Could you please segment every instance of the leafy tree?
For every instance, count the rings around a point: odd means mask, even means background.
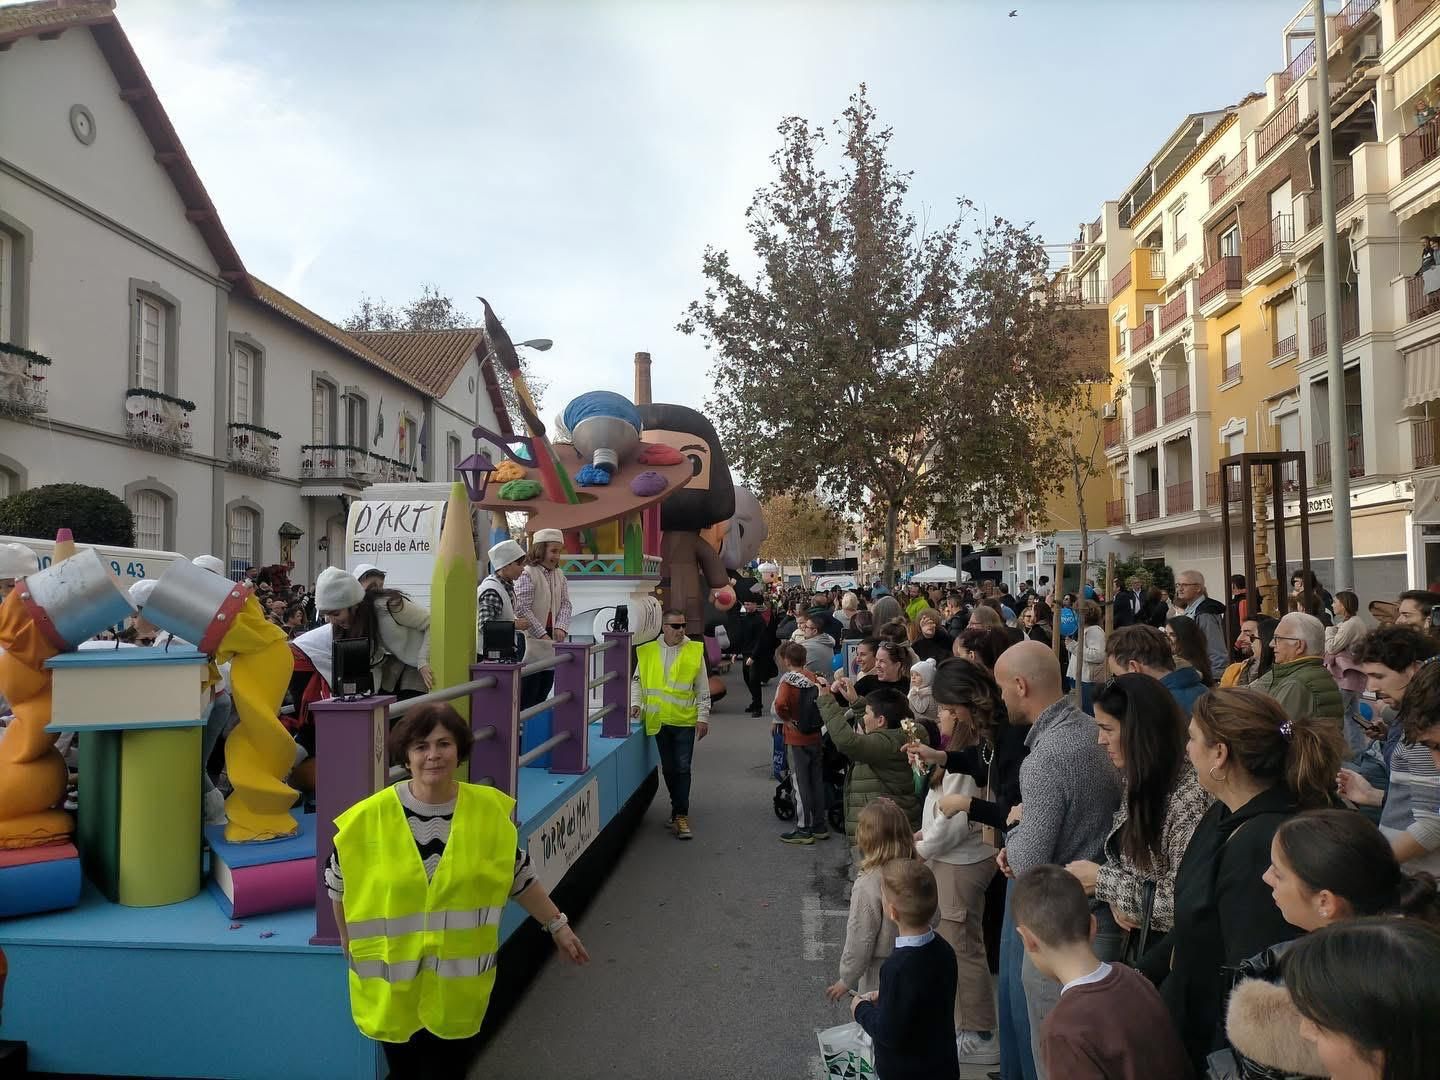
[[[347,331],[376,331],[395,330],[430,331],[478,327],[483,325],[483,319],[462,310],[433,283],[422,283],[420,295],[397,308],[384,299],[362,294],[355,309],[340,325]],[[548,381],[535,376],[529,353],[520,352],[521,369],[533,398],[538,402],[548,388]],[[518,402],[512,382],[501,373],[499,384],[510,417],[517,430],[523,428]]]
[[[0,501],[0,534],[41,539],[53,538],[61,528],[70,528],[77,542],[94,545],[133,547],[135,542],[133,515],[124,501],[106,489],[80,484],[67,483],[46,485],[21,491]]]
[[[734,462],[763,494],[823,489],[835,506],[862,516],[885,536],[885,576],[893,577],[897,524],[905,516],[928,517],[947,535],[968,529],[995,543],[1017,531],[1068,478],[1058,432],[1046,412],[1066,402],[1078,378],[1070,358],[1074,307],[1043,288],[1049,266],[1043,243],[1030,227],[995,218],[976,220],[968,200],[959,199],[956,219],[935,229],[905,208],[912,177],[888,161],[891,130],[879,126],[862,84],[834,128],[840,147],[840,166],[832,173],[822,162],[832,151],[826,128],[792,116],[779,125],[782,146],[771,158],[778,175],[756,193],[745,218],[758,269],[750,280],[740,274],[728,252],[707,247],[701,262],[708,286],[678,326],[715,353],[715,393],[707,404]]]
[[[811,494],[792,494],[784,493],[762,501],[762,510],[768,533],[759,553],[762,558],[784,565],[802,563],[811,558],[827,558],[835,555],[846,537],[847,527],[840,517]]]

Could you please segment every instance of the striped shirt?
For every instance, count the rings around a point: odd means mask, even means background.
[[[1440,772],[1428,747],[1419,744],[1400,741],[1392,755],[1389,785],[1380,818],[1380,828],[1389,838],[1407,831],[1427,853],[1406,863],[1406,870],[1440,872]]]
[[[395,786],[408,824],[416,842],[428,879],[432,878],[446,846],[456,805],[455,798],[443,804],[423,803],[412,794],[408,780]],[[515,897],[537,879],[527,852],[520,848],[516,853],[513,884],[509,894]],[[343,901],[344,884],[337,853],[333,850],[325,872],[325,883],[332,901]]]

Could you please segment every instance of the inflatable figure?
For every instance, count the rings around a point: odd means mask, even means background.
[[[734,490],[736,506],[723,540],[721,550],[722,561],[729,570],[736,571],[749,564],[757,557],[768,532],[758,498],[744,486],[736,486]]]
[[[662,552],[661,589],[664,607],[685,611],[689,635],[701,637],[705,624],[705,601],[712,592],[719,608],[734,605],[727,570],[716,547],[701,536],[702,531],[727,521],[735,513],[736,495],[728,464],[713,425],[695,409],[671,404],[639,405],[646,442],[671,446],[692,461],[694,475],[690,483],[661,502]]]

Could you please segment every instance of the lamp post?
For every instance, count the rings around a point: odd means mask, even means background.
[[[478,503],[483,499],[494,465],[489,456],[478,449],[478,438],[477,448],[474,453],[456,465],[456,470],[465,486],[468,497],[472,503]]]

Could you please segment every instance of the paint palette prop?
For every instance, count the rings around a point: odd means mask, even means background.
[[[233,843],[224,840],[224,826],[207,826],[203,832],[211,850],[208,889],[227,917],[237,919],[314,906],[316,897],[316,815],[296,812],[298,828],[294,834],[274,841]]]
[[[80,745],[80,781],[76,836],[85,873],[107,898],[123,905],[141,907],[174,904],[194,896],[200,890],[201,748],[207,658],[192,648],[87,650],[59,655],[46,662],[54,675],[52,721],[46,730],[84,732]]]
[[[550,502],[543,493],[529,499],[512,501],[499,498],[499,486],[492,484],[478,506],[488,511],[527,513],[526,531],[550,528],[571,531],[583,529],[632,514],[658,503],[689,483],[694,474],[694,464],[687,458],[674,465],[643,464],[633,459],[621,462],[608,486],[576,488],[579,503]],[[655,493],[641,496],[631,492],[631,481],[644,472],[654,472],[664,479],[665,487]],[[572,445],[556,444],[553,448],[564,469],[573,477],[586,462]],[[525,469],[527,479],[540,480],[537,468],[522,465]]]
[[[74,907],[79,901],[82,881],[81,864],[77,848],[70,842],[20,849],[0,850],[0,918],[11,917]]]

